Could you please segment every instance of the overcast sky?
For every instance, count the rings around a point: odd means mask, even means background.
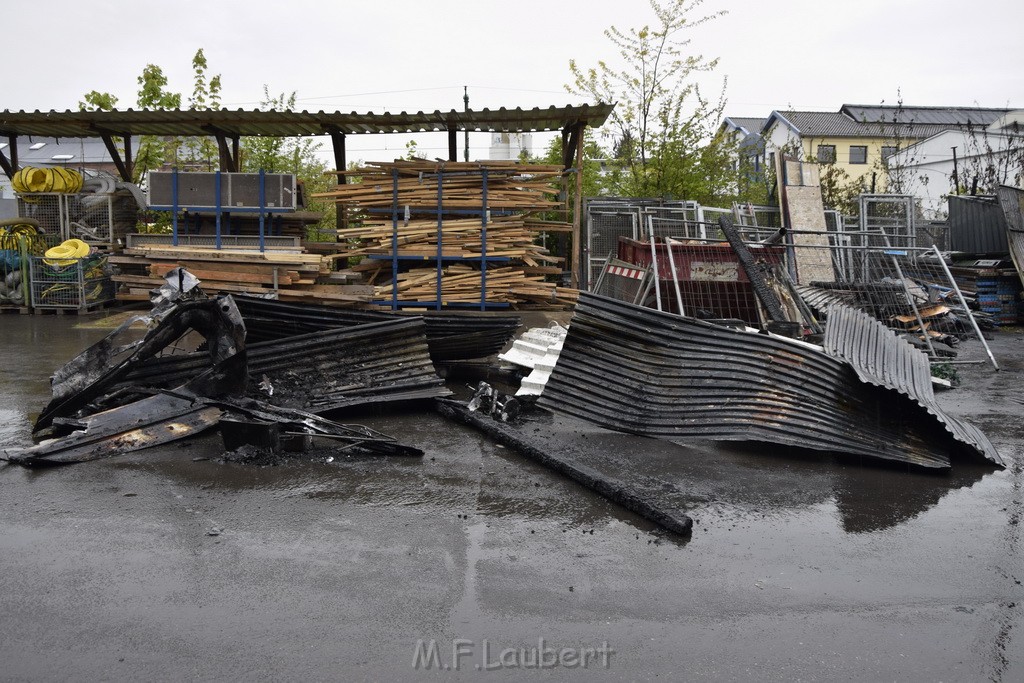
[[[471,109],[581,104],[562,87],[570,80],[569,59],[586,66],[618,58],[602,31],[612,25],[624,29],[655,21],[647,0],[521,0],[501,3],[482,0],[235,1],[51,0],[45,3],[4,3],[5,53],[0,110],[73,110],[84,93],[94,89],[118,95],[118,109],[134,106],[138,76],[147,63],[159,65],[184,100],[192,90],[191,57],[203,47],[212,74],[222,74],[224,107],[257,108],[266,83],[272,94],[297,91],[298,109],[367,112],[462,109],[463,85],[469,87]],[[976,4],[938,0],[775,0],[771,2],[708,0],[697,10],[702,14],[726,9],[729,14],[692,31],[693,52],[720,59],[718,71],[703,84],[715,90],[727,76],[728,115],[761,117],[782,108],[835,110],[844,103],[895,103],[901,94],[905,105],[1024,107],[1024,0],[990,0]],[[349,159],[388,159],[403,155],[406,138],[395,136],[349,136]],[[413,135],[426,156],[446,156],[446,135]],[[473,136],[472,157],[486,158],[488,136]]]

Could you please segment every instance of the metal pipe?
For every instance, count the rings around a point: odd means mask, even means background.
[[[665,239],[667,254],[674,285],[679,310],[678,313],[681,317],[685,315],[679,279],[672,250],[672,246],[673,242],[671,238],[667,237]]]
[[[178,193],[179,189],[178,178],[178,170],[176,167],[172,173],[172,246],[178,246],[178,236],[179,232],[178,223]]]
[[[259,249],[261,253],[265,251],[265,206],[266,202],[265,193],[265,172],[263,168],[260,168],[259,173],[258,204],[259,202]]]
[[[656,302],[656,307],[658,311],[663,311],[660,293],[660,281],[656,252],[654,230],[652,217],[648,216],[648,221],[649,235],[651,251],[653,276]]]
[[[222,198],[221,171],[217,170],[215,177],[215,247],[218,251],[222,248],[221,239]]]
[[[958,296],[961,304],[966,311],[975,332],[981,341],[992,364],[995,370],[998,371],[999,367],[972,313],[968,307],[961,291],[939,250],[938,247],[933,245],[932,249]]]

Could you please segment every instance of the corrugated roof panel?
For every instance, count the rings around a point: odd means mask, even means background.
[[[288,336],[316,331],[405,318],[414,315],[423,317],[431,356],[436,361],[464,360],[491,356],[501,351],[521,323],[519,316],[480,316],[470,312],[441,312],[427,311],[414,314],[404,312],[351,310],[318,304],[274,301],[250,296],[240,295],[233,297],[247,327],[248,339],[256,342],[275,340]]]
[[[553,131],[581,122],[592,127],[602,126],[614,108],[614,104],[586,104],[575,106],[523,109],[511,109],[435,112],[366,113],[222,110],[212,111],[178,110],[124,110],[97,112],[57,111],[43,112],[0,112],[0,134],[57,137],[97,137],[104,133],[110,134],[200,136],[219,131],[229,136],[271,136],[288,137],[308,135],[323,135],[336,131],[348,134],[444,131],[453,126],[458,130],[493,132],[512,131]]]
[[[861,380],[867,383],[893,390],[912,400],[940,422],[956,440],[969,446],[988,459],[1000,465],[1005,464],[987,437],[979,429],[945,414],[935,401],[928,359],[922,352],[900,338],[881,322],[863,312],[843,306],[835,305],[829,308],[823,344],[826,354],[849,362]]]
[[[1003,211],[995,197],[982,197],[949,195],[948,199],[950,248],[955,251],[978,254],[1005,253],[1009,251],[1006,220]]]
[[[756,441],[898,461],[933,468],[950,467],[949,454],[966,443],[989,458],[995,452],[978,431],[965,443],[943,428],[915,401],[908,401],[906,395],[862,381],[846,360],[832,357],[824,351],[796,341],[735,330],[632,305],[582,292],[561,354],[539,404],[617,430],[673,440],[698,439]],[[852,329],[858,341],[852,348],[858,352],[890,341],[878,336],[864,336],[862,327]],[[871,368],[874,356],[851,354],[867,365]]]
[[[1011,256],[1019,276],[1024,282],[1024,190],[1008,186],[1000,186],[997,190],[997,195],[1004,213],[1007,226],[1007,239]]]
[[[425,323],[421,317],[395,317],[390,320],[343,328],[328,329],[246,345],[247,365],[250,376],[249,393],[275,405],[321,412],[352,405],[447,396],[450,392],[436,373],[428,349]],[[136,366],[121,385],[176,386],[194,376],[209,366],[209,353],[196,352],[150,359]],[[273,394],[266,398],[256,386],[265,376],[275,388]]]

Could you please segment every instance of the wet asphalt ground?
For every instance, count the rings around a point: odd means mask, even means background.
[[[697,521],[687,542],[425,407],[406,413],[371,413],[350,417],[427,451],[423,459],[336,457],[332,463],[302,460],[271,468],[223,462],[217,434],[102,461],[40,471],[0,464],[0,678],[7,680],[353,680],[500,679],[534,677],[536,661],[562,677],[583,680],[785,680],[1024,681],[1022,625],[1024,567],[1020,535],[1024,449],[1024,333],[998,333],[991,344],[1003,371],[983,365],[959,366],[963,387],[939,395],[945,408],[981,427],[1012,465],[1005,470],[957,461],[949,475],[924,474],[828,456],[752,446],[673,445],[540,415],[523,426],[523,435],[648,492],[659,504],[686,512]],[[54,369],[105,332],[75,327],[76,317],[0,315],[0,446],[27,443],[31,421],[48,399],[47,377]],[[967,342],[961,358],[984,358],[979,342]]]

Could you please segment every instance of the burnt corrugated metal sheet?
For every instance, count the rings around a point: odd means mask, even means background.
[[[424,320],[410,317],[340,329],[333,329],[247,345],[249,380],[248,394],[279,406],[322,412],[358,404],[439,397],[451,394],[436,373],[428,352]],[[210,363],[206,353],[196,353],[154,359],[138,367],[126,377],[123,386],[175,387],[196,375]],[[268,395],[267,387],[272,387],[273,394]]]
[[[881,320],[890,320],[893,316],[912,314],[914,309],[907,301],[905,288],[901,283],[881,281],[871,282],[815,282],[805,285],[795,285],[795,289],[809,307],[824,317],[829,307],[838,304],[864,311]]]
[[[1024,283],[1024,190],[1008,186],[1002,186],[996,191],[1006,220],[1008,247],[1019,277]]]
[[[950,195],[948,199],[949,214],[948,221],[951,250],[976,254],[1006,253],[1009,249],[1007,241],[1007,225],[1003,212],[995,197],[981,196],[962,196]]]
[[[809,307],[823,317],[830,306],[837,305],[854,305],[854,297],[849,291],[827,289],[811,285],[795,284],[795,290]]]
[[[362,324],[423,316],[431,358],[436,362],[482,358],[494,355],[501,351],[521,324],[519,316],[494,315],[469,312],[421,312],[416,314],[385,311],[363,311],[312,304],[282,302],[239,295],[234,298],[246,326],[248,341],[255,342],[274,340],[297,334],[303,334],[320,330],[344,328]]]
[[[922,352],[900,338],[884,324],[863,312],[844,306],[832,306],[828,310],[823,346],[828,355],[846,361],[864,382],[896,391],[915,402],[937,420],[960,442],[969,446],[988,459],[1000,465],[1005,464],[987,437],[975,427],[945,414],[935,401],[929,361]]]
[[[898,461],[931,468],[949,468],[951,451],[967,450],[925,410],[902,394],[863,382],[847,362],[830,356],[818,347],[778,337],[735,330],[627,304],[582,292],[562,352],[539,404],[617,430],[680,441],[697,439],[765,442]]]
[[[229,136],[266,136],[283,137],[325,135],[335,132],[350,134],[381,133],[409,133],[446,130],[496,132],[563,130],[564,126],[580,123],[596,128],[603,125],[615,104],[600,104],[526,109],[486,109],[474,111],[444,111],[405,113],[366,113],[222,110],[210,111],[181,110],[67,111],[32,112],[4,110],[0,115],[0,135],[27,135],[65,138],[84,137],[99,137],[103,134],[123,135],[208,136],[214,131]]]

